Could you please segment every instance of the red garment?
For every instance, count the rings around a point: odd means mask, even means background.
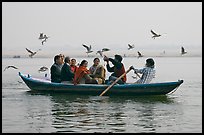
[[[75,66],[72,65],[70,66],[72,71],[74,72],[72,73],[76,73],[76,72],[78,68],[79,67]]]
[[[78,85],[80,81],[84,76],[86,74],[90,74],[89,70],[84,66],[79,66],[75,74],[74,79],[73,81],[76,86],[77,83]]]
[[[125,69],[123,64],[121,69],[116,69],[118,68],[114,67],[114,72],[116,76],[116,77],[120,77],[124,72],[125,74]],[[126,82],[127,80],[126,74],[123,78],[121,78],[123,82]]]

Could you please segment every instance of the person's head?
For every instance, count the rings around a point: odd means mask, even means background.
[[[95,66],[99,65],[100,61],[100,59],[98,58],[94,58],[94,60],[93,61]]]
[[[61,57],[63,62],[64,62],[65,56],[63,54],[59,54],[60,58]]]
[[[123,58],[122,57],[121,55],[117,55],[116,53],[115,57],[115,61],[116,60],[119,62],[121,62]]]
[[[155,62],[154,61],[152,58],[148,58],[147,60],[146,58],[146,67],[154,67]]]
[[[71,59],[71,61],[70,65],[75,66],[76,64],[76,59],[72,58],[74,59]]]
[[[87,67],[88,66],[88,62],[85,60],[83,60],[80,65],[80,66],[84,66]]]
[[[62,56],[56,55],[54,58],[54,62],[58,64],[62,64],[63,62],[62,58],[60,57]]]
[[[65,63],[69,63],[70,65],[70,57],[68,56],[66,56],[64,60]]]
[[[59,54],[59,56],[64,57],[66,57],[62,54]]]

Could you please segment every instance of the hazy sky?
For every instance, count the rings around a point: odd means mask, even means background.
[[[127,52],[127,43],[135,44],[135,51],[139,50],[146,51],[153,51],[174,50],[179,52],[182,45],[189,51],[192,50],[198,50],[201,54],[202,42],[202,2],[126,2],[57,2],[2,2],[2,47],[3,55],[8,54],[21,54],[26,55],[27,53],[25,49],[26,47],[32,50],[42,49],[39,55],[46,54],[52,55],[60,53],[73,55],[74,54],[86,54],[85,49],[82,44],[92,45],[93,51],[96,51],[105,47],[110,48],[114,53],[123,52]],[[41,41],[38,39],[40,32],[42,32],[50,36],[45,45],[41,45]],[[152,39],[150,31],[151,29],[160,34],[167,33],[156,39]]]

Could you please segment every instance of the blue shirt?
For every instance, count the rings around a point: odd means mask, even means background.
[[[154,77],[155,79],[155,72],[156,72],[154,68],[155,67],[146,67],[142,69],[135,69],[133,70],[137,73],[141,73],[142,75],[142,77],[135,83],[146,84],[147,84],[151,82]]]

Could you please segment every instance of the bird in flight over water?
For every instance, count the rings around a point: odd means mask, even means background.
[[[100,50],[96,52],[96,54],[100,54],[101,57],[103,57],[103,52]]]
[[[104,52],[110,51],[110,49],[109,48],[103,48],[103,49],[96,52],[96,54],[100,54],[101,58],[102,57],[104,56],[103,53]]]
[[[42,42],[42,45],[45,45],[43,43],[46,42],[49,37],[48,38],[45,34],[44,36],[44,40]]]
[[[44,39],[43,33],[40,33],[40,35],[38,39]]]
[[[32,58],[37,52],[41,50],[41,49],[38,50],[34,52],[30,50],[27,48],[25,49],[30,53],[29,57]]]
[[[134,44],[132,45],[128,44],[128,48],[129,46],[128,50],[129,50],[134,48]]]
[[[48,68],[44,66],[42,67],[37,71],[42,72],[49,70],[48,69]]]
[[[92,48],[90,44],[89,48],[87,45],[83,44],[82,45],[87,49],[87,53],[86,51],[87,55],[88,53],[92,53],[93,51],[90,49]]]
[[[186,54],[187,53],[182,45],[181,50],[181,55]]]
[[[110,49],[106,48],[104,48],[103,47],[102,52],[110,51]]]
[[[155,33],[152,29],[151,32],[153,34],[152,38],[155,39],[156,37],[160,37],[162,35]]]
[[[138,59],[139,57],[143,57],[143,56],[138,50],[137,54],[138,52]]]
[[[6,67],[5,67],[4,71],[10,68],[19,69],[17,67],[13,66],[8,66]]]
[[[40,35],[38,39],[42,40],[41,44],[42,43],[43,46],[44,42],[46,42],[49,37],[44,34],[43,36],[43,33],[40,33]],[[44,39],[44,40],[43,41],[43,39]]]

